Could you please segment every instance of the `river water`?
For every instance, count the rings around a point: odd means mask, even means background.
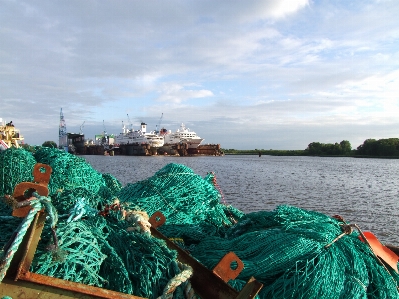
[[[384,243],[399,245],[399,229],[398,225],[399,217],[399,160],[393,159],[367,159],[345,158],[315,157],[287,157],[244,155],[228,155],[220,157],[209,156],[187,157],[153,156],[148,157],[128,156],[88,156],[81,156],[97,170],[102,173],[109,173],[116,177],[124,185],[149,178],[157,171],[169,163],[176,163],[183,164],[191,168],[195,173],[205,177],[208,172],[215,172],[218,184],[222,190],[224,203],[230,204],[246,213],[263,210],[272,210],[279,205],[293,205],[304,209],[317,211],[329,215],[340,215],[348,222],[358,224],[363,231],[371,231]]]

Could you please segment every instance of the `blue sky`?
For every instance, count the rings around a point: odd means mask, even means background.
[[[355,149],[367,139],[399,137],[399,1],[391,0],[318,1],[304,0],[224,1],[123,1],[22,1],[0,0],[0,118],[13,122],[20,130],[28,144],[41,144],[49,139],[58,142],[59,113],[62,107],[68,132],[77,132],[84,121],[83,133],[90,139],[103,131],[103,120],[108,134],[120,132],[122,123],[128,124],[127,113],[136,130],[142,120],[153,130],[163,114],[161,126],[174,131],[182,122],[204,139],[204,143],[221,144],[222,148],[251,149],[305,149],[310,142],[333,143],[348,139]]]

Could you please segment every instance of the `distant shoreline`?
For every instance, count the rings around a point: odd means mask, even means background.
[[[303,150],[264,150],[260,151],[250,150],[234,150],[234,152],[228,152],[224,151],[224,155],[259,155],[259,151],[261,156],[297,156],[320,157],[330,157],[334,158],[335,157],[340,158],[338,157],[359,158],[366,158],[389,159],[399,159],[399,156],[384,156],[362,155],[358,155],[354,154],[348,155],[311,155],[307,153]]]

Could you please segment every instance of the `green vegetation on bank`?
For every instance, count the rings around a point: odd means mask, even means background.
[[[305,150],[305,155],[318,156],[322,155],[337,156],[352,156],[353,154],[351,145],[349,141],[345,140],[344,140],[339,143],[337,143],[337,142],[333,144],[331,143],[325,144],[317,142],[313,142],[309,144],[307,148]]]
[[[368,139],[364,141],[364,143],[355,149],[353,149],[349,141],[344,140],[339,143],[326,143],[314,142],[310,143],[306,149],[302,150],[276,150],[270,149],[271,150],[259,149],[249,150],[221,149],[227,155],[262,155],[285,156],[327,156],[350,157],[378,157],[383,158],[387,157],[392,158],[399,158],[399,138],[389,138],[387,139]]]
[[[263,155],[284,156],[303,156],[305,151],[303,150],[271,150],[273,149],[267,150],[263,149],[247,150],[225,149],[222,149],[223,153],[227,155],[259,155],[259,154]]]
[[[356,151],[357,155],[367,156],[390,157],[399,157],[399,138],[390,138],[386,139],[378,139],[380,140],[373,139],[369,139],[365,140],[363,144],[358,147]]]

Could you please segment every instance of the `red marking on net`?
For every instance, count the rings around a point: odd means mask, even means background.
[[[212,182],[215,187],[219,192],[221,196],[224,203],[226,204],[223,193],[220,186],[218,184],[216,178],[216,176],[214,172],[211,172],[212,176],[213,174]]]
[[[121,209],[121,207],[119,203],[115,203],[111,205],[105,205],[104,210],[99,212],[99,215],[104,217],[108,216],[111,210],[116,211],[122,210]]]

